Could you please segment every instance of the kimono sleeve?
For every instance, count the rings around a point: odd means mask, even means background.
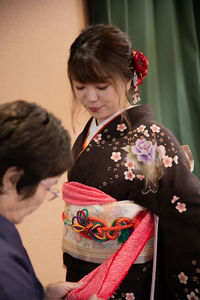
[[[40,300],[44,299],[44,292],[43,288],[41,284],[36,277],[29,259],[25,249],[21,248],[17,249],[12,249],[6,242],[0,241],[1,248],[0,259],[0,299],[25,300],[25,299],[30,300]]]

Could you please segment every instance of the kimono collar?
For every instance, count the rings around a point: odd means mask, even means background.
[[[130,106],[125,108],[124,108],[120,110],[111,116],[106,119],[98,125],[96,124],[96,120],[94,117],[92,120],[90,126],[88,130],[88,133],[84,143],[86,147],[92,139],[103,126],[110,121],[120,114],[124,111],[125,111],[134,107],[135,106]]]

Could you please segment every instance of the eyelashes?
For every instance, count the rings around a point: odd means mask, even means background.
[[[85,88],[82,86],[78,87],[80,86],[75,86],[75,90],[76,89],[79,91],[83,90]]]
[[[105,85],[98,86],[100,85],[94,87],[97,88],[95,89],[102,91],[107,89],[109,85],[107,84]],[[74,86],[76,90],[80,91],[84,90],[86,86],[84,85],[76,85]]]
[[[104,85],[106,86],[98,87],[96,88],[99,90],[103,90],[107,89],[108,85]]]

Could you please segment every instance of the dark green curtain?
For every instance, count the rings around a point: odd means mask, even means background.
[[[182,145],[187,144],[189,145],[195,160],[195,166],[194,173],[200,178],[200,0],[88,0],[89,20],[90,24],[101,23],[112,24],[117,26],[127,33],[131,38],[134,50],[141,50],[148,58],[150,63],[148,75],[145,79],[142,87],[140,87],[142,103],[148,103],[153,106],[156,120],[164,125],[172,131]]]

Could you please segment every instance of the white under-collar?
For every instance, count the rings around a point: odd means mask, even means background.
[[[88,134],[85,141],[85,145],[87,146],[93,138],[102,127],[112,119],[116,116],[118,115],[122,112],[134,107],[135,106],[131,106],[121,109],[114,114],[109,117],[102,122],[98,125],[96,123],[96,119],[94,118],[92,119],[88,132]]]

